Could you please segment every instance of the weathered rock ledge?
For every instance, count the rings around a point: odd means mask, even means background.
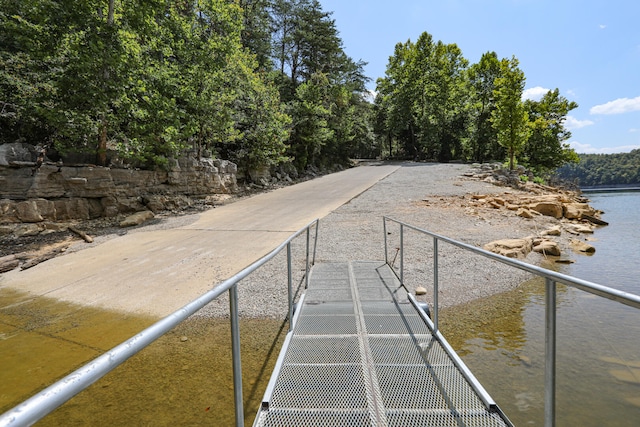
[[[193,198],[214,197],[219,194],[232,194],[238,192],[236,176],[237,170],[236,164],[223,160],[184,158],[174,161],[169,170],[143,170],[100,167],[89,165],[67,166],[60,163],[44,162],[40,164],[15,159],[19,153],[11,153],[11,144],[4,144],[2,150],[8,152],[0,157],[0,224],[23,223],[39,223],[47,221],[85,220],[103,217],[109,217],[146,210],[156,212],[189,206]]]

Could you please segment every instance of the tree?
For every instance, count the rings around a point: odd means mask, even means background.
[[[384,136],[388,141],[390,153],[395,140],[402,155],[418,158],[420,152],[418,142],[418,118],[425,105],[423,101],[424,91],[419,89],[419,76],[425,74],[415,60],[414,46],[409,40],[405,43],[397,43],[394,49],[394,55],[390,57],[385,73],[385,77],[378,79],[377,86],[378,98],[375,103],[378,108],[377,116],[384,121],[384,128],[378,120],[378,133]],[[430,45],[429,35],[425,32],[420,39],[424,45]]]
[[[521,99],[525,83],[524,73],[518,67],[519,61],[513,56],[512,59],[503,59],[500,64],[501,70],[501,76],[496,79],[494,92],[496,107],[491,116],[492,125],[496,130],[499,144],[507,149],[509,161],[509,167],[512,171],[515,167],[516,155],[522,150],[531,133],[529,125],[528,114]]]
[[[270,13],[271,0],[238,0],[243,13],[243,24],[241,33],[242,45],[255,55],[258,65],[258,69],[264,72],[271,71],[273,64],[271,57],[272,52],[271,37],[272,19]]]
[[[394,55],[390,58],[384,78],[378,80],[377,89],[381,97],[377,105],[379,119],[384,115],[387,128],[378,130],[388,139],[395,138],[403,149],[405,155],[414,158],[429,158],[445,162],[461,155],[462,141],[466,132],[467,114],[463,107],[464,103],[464,73],[467,63],[458,47],[454,44],[445,44],[439,41],[434,43],[432,36],[425,31],[414,44],[410,41],[396,45]]]
[[[304,170],[308,165],[316,165],[324,145],[334,137],[334,133],[328,124],[331,116],[328,80],[324,74],[317,74],[309,81],[301,84],[296,91],[296,100],[291,104],[290,113],[294,121],[291,139],[291,152],[294,159],[294,163],[300,170]]]
[[[471,66],[468,71],[469,94],[468,105],[470,116],[470,125],[469,138],[466,145],[466,157],[474,161],[483,162],[490,159],[503,158],[506,153],[497,141],[497,133],[491,122],[491,115],[496,106],[493,92],[495,88],[495,81],[500,75],[500,62],[495,52],[488,52],[483,54],[479,62]]]
[[[53,22],[47,18],[50,12],[49,5],[35,0],[0,0],[0,143],[35,140],[50,145],[55,131],[46,120],[46,112],[51,106],[51,98],[55,96],[56,90],[54,76],[57,65],[55,58],[51,58],[52,42],[59,34]]]
[[[637,187],[640,183],[640,148],[627,153],[607,154],[579,154],[579,162],[566,164],[557,170],[557,175],[562,179],[576,182],[582,186],[633,186]]]
[[[564,122],[569,111],[578,107],[577,103],[568,101],[565,97],[560,96],[558,88],[554,90],[547,92],[540,101],[526,100],[525,104],[531,124],[532,132],[522,151],[524,163],[541,173],[546,173],[556,169],[566,163],[576,163],[579,159],[577,155],[565,142],[571,137],[571,133],[564,127]]]
[[[236,163],[240,169],[246,173],[259,167],[271,167],[289,159],[285,156],[291,119],[284,111],[276,88],[260,79],[258,75],[253,72],[253,62],[248,58],[234,58],[229,64],[229,82],[237,94],[233,101],[232,116],[234,127],[239,133],[237,138],[230,140],[220,140],[214,147],[218,154]],[[241,56],[249,56],[244,52],[237,52]]]

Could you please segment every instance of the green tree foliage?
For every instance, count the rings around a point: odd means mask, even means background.
[[[488,52],[483,55],[478,63],[471,65],[468,71],[469,95],[470,95],[468,109],[470,116],[469,120],[470,126],[469,137],[467,141],[465,153],[466,158],[481,162],[494,159],[501,159],[506,157],[506,151],[497,141],[497,133],[491,122],[491,116],[495,108],[495,100],[494,96],[495,80],[501,75],[500,62],[495,52]]]
[[[466,116],[464,110],[464,73],[467,63],[458,47],[454,44],[445,44],[439,41],[434,43],[431,35],[425,32],[418,39],[416,43],[409,42],[396,44],[394,55],[390,58],[385,77],[378,80],[377,85],[379,99],[376,103],[378,120],[380,130],[384,132],[388,145],[395,138],[403,155],[414,158],[424,158],[447,161],[462,154],[462,142],[466,134]]]
[[[194,2],[174,2],[166,0],[75,1],[71,0],[26,1],[0,0],[0,12],[2,77],[0,88],[2,142],[21,140],[37,143],[54,144],[61,152],[84,151],[97,153],[96,163],[106,164],[106,147],[118,148],[121,155],[143,165],[162,165],[189,147],[199,155],[239,147],[232,157],[248,165],[258,162],[274,163],[282,160],[290,120],[282,111],[277,93],[256,71],[259,64],[242,46],[260,38],[242,26],[254,23],[237,3],[224,0],[206,0]],[[269,27],[255,26],[269,34]]]
[[[294,164],[301,169],[317,164],[324,147],[334,136],[334,132],[329,125],[331,114],[331,102],[329,98],[329,86],[328,81],[322,73],[315,75],[313,79],[299,85],[296,91],[296,99],[291,104],[290,112],[295,121],[292,132],[291,151],[294,157]]]
[[[495,99],[495,108],[492,112],[491,119],[494,128],[497,132],[497,139],[499,144],[507,149],[509,161],[509,167],[512,171],[515,167],[516,156],[523,148],[531,133],[528,114],[521,99],[525,83],[524,73],[518,68],[519,62],[514,56],[511,60],[503,59],[500,64],[502,74],[495,81],[495,87],[493,92]]]
[[[457,45],[434,40],[426,31],[414,42],[397,43],[384,77],[377,81],[378,97],[369,103],[363,62],[351,59],[344,51],[332,14],[323,10],[319,0],[207,0],[187,1],[151,0],[0,0],[0,143],[22,141],[53,146],[63,153],[86,152],[99,164],[108,164],[107,154],[116,151],[120,157],[137,166],[164,166],[177,155],[223,156],[237,162],[242,171],[291,160],[299,169],[346,164],[350,157],[386,156],[443,161],[455,160],[478,161],[502,159],[519,153],[520,162],[543,171],[575,158],[565,143],[570,134],[562,127],[566,113],[576,106],[553,91],[540,102],[520,102],[524,75],[517,67],[517,60],[499,60],[494,52],[485,53],[478,64],[469,65]],[[531,124],[523,127],[528,112]],[[524,144],[529,127],[532,137]]]
[[[571,133],[564,127],[564,121],[569,111],[578,107],[577,103],[568,101],[565,97],[560,96],[559,90],[555,89],[546,93],[540,101],[525,100],[525,106],[528,112],[532,133],[522,149],[522,162],[526,165],[536,169],[538,173],[545,174],[556,169],[566,163],[576,163],[579,159],[574,150],[565,142],[571,137]]]
[[[557,170],[557,175],[562,179],[575,182],[584,187],[599,186],[615,186],[619,185],[636,186],[640,186],[640,149],[636,149],[629,153],[607,154],[579,154],[579,163],[574,163],[566,164]]]
[[[553,169],[559,165],[575,160],[575,153],[564,143],[571,135],[563,126],[567,113],[577,105],[560,96],[558,91],[552,91],[540,102],[522,101],[525,78],[516,58],[499,60],[495,52],[486,52],[477,63],[470,66],[456,45],[434,41],[431,35],[425,32],[414,42],[398,43],[387,65],[385,77],[377,80],[378,95],[375,101],[372,124],[380,144],[380,152],[390,156],[416,159],[482,161],[508,159],[511,168],[515,166],[517,153],[520,162],[542,173]]]
[[[288,154],[298,168],[303,169],[312,166],[330,166],[334,164],[345,164],[350,156],[363,152],[362,147],[373,145],[374,137],[366,120],[369,114],[357,114],[357,111],[367,112],[369,107],[364,100],[367,78],[363,73],[364,61],[354,61],[344,53],[341,40],[331,14],[324,11],[317,0],[274,0],[271,8],[272,24],[272,59],[274,66],[274,81],[280,90],[281,98],[286,104],[288,113],[292,118],[292,123]]]

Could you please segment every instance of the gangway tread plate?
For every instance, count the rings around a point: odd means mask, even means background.
[[[307,291],[278,361],[273,379],[254,423],[255,427],[342,426],[402,427],[419,426],[510,426],[509,422],[497,408],[488,409],[409,300],[406,291],[390,268],[383,262],[362,261],[317,264],[313,267]]]

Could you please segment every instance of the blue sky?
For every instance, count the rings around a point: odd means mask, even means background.
[[[456,43],[470,63],[477,63],[484,52],[495,51],[499,58],[517,57],[527,79],[525,94],[532,99],[537,99],[548,90],[558,88],[562,95],[580,106],[570,112],[565,125],[573,133],[569,143],[580,153],[606,153],[627,152],[640,147],[640,1],[632,0],[330,0],[320,0],[324,11],[332,11],[347,54],[354,59],[368,62],[365,72],[373,80],[369,86],[375,90],[375,79],[384,75],[389,58],[398,42],[414,41],[425,31],[445,43]]]

